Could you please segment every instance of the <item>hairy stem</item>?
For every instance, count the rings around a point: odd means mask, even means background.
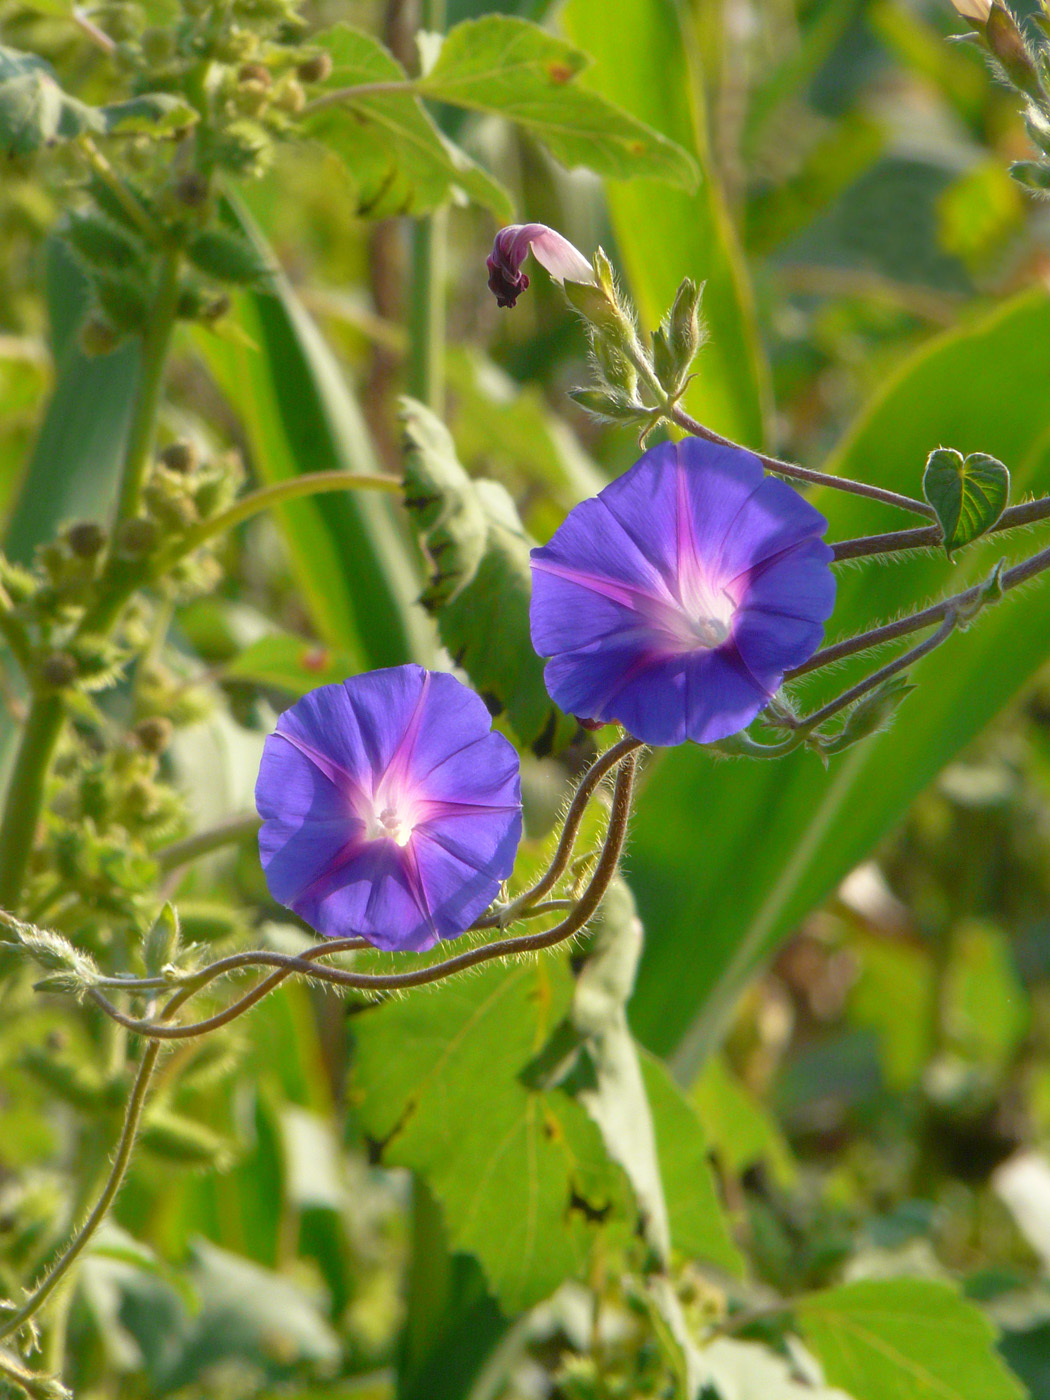
[[[561,836],[553,858],[547,871],[537,882],[494,916],[478,921],[475,928],[506,927],[521,915],[521,911],[533,904],[554,888],[571,861],[576,840],[586,807],[602,780],[627,755],[643,747],[642,742],[628,736],[599,756],[581,779],[566,814]]]
[[[811,484],[823,486],[864,497],[936,520],[936,514],[932,506],[927,503],[905,495],[872,485],[815,471],[748,449],[753,452],[767,470],[775,474]],[[671,413],[672,421],[687,431],[710,442],[732,447],[740,446],[701,424],[676,404]],[[941,537],[938,530],[937,541]]]
[[[914,614],[822,648],[805,662],[785,673],[784,680],[791,680],[846,658],[942,622],[951,613],[964,614],[978,602],[985,584],[979,583]],[[1000,580],[1003,593],[1016,588],[1050,568],[1050,546],[1004,572]]]
[[[233,955],[196,974],[180,993],[184,1001],[215,977],[242,967],[271,967],[277,970],[231,1007],[195,1025],[173,1026],[127,1018],[93,987],[88,994],[107,1013],[136,1033],[158,1040],[188,1038],[226,1025],[288,976],[297,972],[327,984],[368,992],[394,991],[428,984],[491,960],[542,950],[566,941],[584,928],[598,908],[617,867],[627,830],[633,797],[636,755],[633,749],[622,756],[613,795],[609,824],[600,856],[589,883],[564,920],[540,933],[507,938],[478,946],[433,965],[404,973],[380,974],[355,973],[348,970],[316,966],[314,960],[347,948],[346,940],[310,949],[299,957],[259,951]]]
[[[906,669],[940,646],[955,631],[958,615],[954,609],[946,614],[942,624],[935,634],[879,669],[812,714],[796,719],[785,718],[779,721],[789,728],[811,730],[865,695],[886,680]]]
[[[840,541],[832,544],[835,562],[859,558],[939,546],[942,542],[940,526],[934,525]],[[1007,508],[986,533],[993,534],[1039,522],[1050,517],[1050,497],[1043,497]]]
[[[38,1284],[20,1308],[0,1320],[0,1339],[15,1333],[37,1313],[58,1286],[89,1242],[104,1219],[119,1190],[130,1162],[146,1099],[149,1085],[161,1047],[160,1041],[154,1041],[146,1046],[128,1102],[123,1128],[108,1178],[101,1194],[86,1221],[48,1273]],[[161,1014],[165,1017],[172,1015],[187,995],[179,991]]]

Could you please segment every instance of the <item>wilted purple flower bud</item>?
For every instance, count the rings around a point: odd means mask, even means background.
[[[594,269],[581,252],[558,232],[542,224],[531,224],[506,226],[499,231],[486,264],[489,271],[488,286],[496,296],[499,307],[514,307],[518,296],[529,286],[529,277],[519,270],[530,250],[557,282],[595,283]]]
[[[406,665],[365,674],[313,690],[284,713],[266,743],[256,789],[257,807],[264,820],[260,833],[261,858],[271,894],[322,934],[335,937],[360,935],[382,949],[420,951],[463,932],[490,904],[513,866],[522,826],[518,757],[508,740],[491,730],[491,719],[481,699],[452,676]]]
[[[547,546],[533,550],[532,640],[539,655],[550,657],[544,677],[551,696],[565,711],[588,719],[619,722],[634,736],[653,745],[714,742],[744,729],[777,691],[785,671],[807,659],[817,647],[834,603],[835,582],[829,566],[833,551],[819,538],[827,528],[825,519],[786,483],[765,475],[758,458],[743,449],[690,438],[651,449],[624,475],[573,509]]]

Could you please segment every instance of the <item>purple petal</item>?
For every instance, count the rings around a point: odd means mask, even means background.
[[[420,880],[434,924],[442,938],[455,937],[472,923],[493,901],[503,880],[510,876],[521,835],[522,820],[519,809],[508,820],[494,821],[491,815],[446,818],[439,823],[424,823],[413,832],[412,847]]]
[[[740,578],[739,594],[733,582],[729,592],[736,593],[742,606],[785,616],[823,622],[832,614],[835,598],[835,578],[826,566],[833,557],[833,550],[820,539],[809,539],[776,556]]]
[[[383,949],[421,949],[462,932],[493,897],[511,870],[521,830],[520,785],[517,754],[504,736],[493,733],[485,705],[450,675],[429,673],[414,665],[364,675],[313,692],[287,711],[266,743],[256,796],[263,822],[259,846],[271,893],[327,936],[362,935]]]
[[[540,223],[506,226],[499,231],[486,264],[489,272],[488,284],[501,307],[514,307],[518,296],[529,286],[529,278],[519,270],[530,250],[556,281],[594,283],[594,270],[581,252],[558,232]]]
[[[584,719],[608,721],[615,717],[611,708],[612,700],[635,674],[649,674],[654,666],[666,658],[654,652],[650,642],[611,638],[607,641],[576,651],[557,654],[547,663],[544,673],[545,684],[552,698],[564,711]]]
[[[758,609],[744,608],[737,613],[734,632],[736,646],[745,664],[758,681],[766,685],[771,695],[779,685],[784,671],[809,657],[818,647],[825,631],[821,622],[787,616]]]
[[[290,904],[297,914],[321,934],[330,937],[364,936],[378,948],[390,950],[422,951],[432,946],[440,936],[417,890],[404,849],[389,841],[365,842],[353,858],[328,873],[305,890]]]
[[[807,538],[821,536],[827,529],[826,519],[785,482],[767,476],[744,504],[724,542],[720,564],[721,576],[728,580],[788,549]]]
[[[455,751],[430,771],[425,782],[425,800],[430,803],[450,803],[459,806],[475,806],[520,811],[520,767],[516,751],[503,735],[492,732],[473,743]]]
[[[288,904],[327,869],[363,832],[363,823],[356,818],[346,793],[337,789],[326,775],[278,733],[267,738],[256,788],[257,807],[265,820],[259,836],[261,857],[271,894],[281,903]]]
[[[763,688],[749,672],[730,645],[710,652],[695,654],[690,660],[688,672],[687,737],[697,743],[712,743],[738,732],[749,724],[770,699],[773,690]]]

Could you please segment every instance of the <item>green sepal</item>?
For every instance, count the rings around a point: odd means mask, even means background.
[[[862,740],[887,728],[894,718],[897,708],[910,693],[917,688],[904,673],[888,678],[857,702],[848,713],[840,730],[826,738],[819,734],[812,736],[818,742],[820,752],[828,757],[839,754]]]
[[[593,415],[611,422],[632,424],[647,421],[652,411],[629,398],[626,394],[616,389],[575,388],[569,390],[569,397]]]
[[[143,939],[143,960],[149,976],[157,976],[173,963],[178,954],[181,934],[178,912],[172,902],[167,902]]]
[[[600,331],[618,338],[631,331],[624,314],[614,295],[605,287],[592,283],[581,283],[566,280],[563,284],[566,297],[574,308],[592,325]]]
[[[957,549],[972,542],[987,532],[997,521],[1008,501],[1010,481],[1009,470],[995,458],[983,453],[973,453],[965,458],[956,450],[941,447],[930,453],[923,476],[923,492],[926,499],[935,510],[948,557]]]
[[[1034,161],[1016,161],[1011,164],[1009,168],[1011,176],[1028,189],[1039,192],[1045,192],[1050,190],[1050,164]]]

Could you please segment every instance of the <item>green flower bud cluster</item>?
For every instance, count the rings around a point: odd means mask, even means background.
[[[689,278],[680,285],[673,304],[651,336],[651,350],[639,339],[634,312],[621,296],[605,254],[599,249],[594,257],[595,283],[564,282],[566,296],[587,322],[591,340],[594,381],[589,387],[571,390],[571,397],[594,416],[609,422],[639,426],[642,441],[674,407],[690,382],[692,364],[703,342],[704,332],[699,309],[702,289]]]
[[[1050,189],[1050,0],[1040,0],[1040,9],[1027,24],[1014,12],[1009,0],[952,0],[958,13],[974,26],[969,37],[984,46],[995,73],[1024,97],[1026,129],[1041,154],[1039,159],[1014,162],[1011,167],[1013,177],[1036,195],[1045,195]]]

